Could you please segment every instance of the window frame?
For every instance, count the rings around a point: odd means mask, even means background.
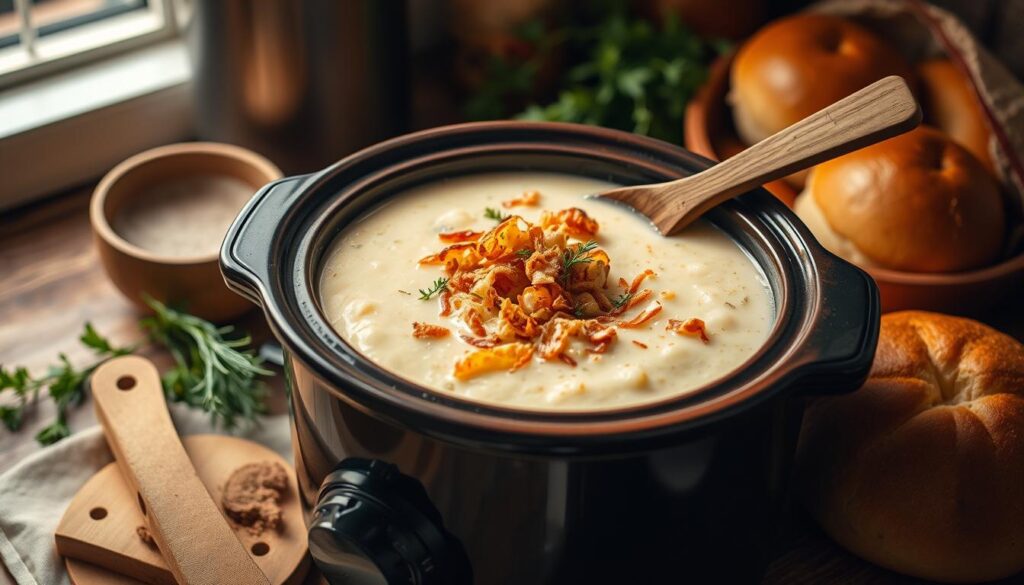
[[[99,60],[173,38],[181,33],[175,13],[182,9],[174,0],[148,0],[145,8],[122,11],[75,26],[62,25],[60,30],[42,36],[32,22],[30,0],[14,0],[14,6],[21,24],[19,31],[20,40],[18,44],[0,49],[0,91],[12,87]],[[59,23],[53,23],[45,26],[54,27]]]
[[[131,30],[133,11],[54,34],[48,38],[65,38],[82,30],[95,35],[97,26],[124,25],[126,35],[71,55],[52,55],[17,70],[0,72],[0,192],[0,213],[93,182],[124,158],[152,147],[194,138],[192,75],[186,44],[181,33],[188,16],[186,0],[149,0],[149,8],[159,7],[163,26]]]

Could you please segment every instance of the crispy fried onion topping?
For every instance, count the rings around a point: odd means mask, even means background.
[[[441,267],[448,279],[446,289],[439,294],[441,316],[449,318],[460,339],[472,348],[455,364],[454,377],[460,381],[495,371],[514,371],[532,364],[535,357],[543,361],[557,361],[573,366],[580,355],[604,354],[616,343],[619,328],[644,328],[663,309],[658,301],[649,301],[653,292],[642,285],[656,274],[648,269],[629,281],[609,282],[611,259],[595,240],[599,224],[578,207],[554,212],[544,211],[536,225],[514,214],[485,233],[469,231],[442,233],[439,238],[448,245],[439,252],[419,260],[420,265]],[[416,323],[414,333],[418,337],[436,337],[449,334],[446,328]],[[538,203],[540,195],[531,191],[502,204],[507,208]],[[628,318],[626,313],[640,304],[646,304],[640,312]]]
[[[666,329],[680,335],[698,337],[703,343],[708,344],[710,340],[707,334],[705,324],[703,320],[696,318],[691,318],[684,321],[673,319],[669,319]]]
[[[451,331],[447,328],[442,326],[418,322],[413,322],[413,336],[416,338],[442,338],[448,336]]]
[[[468,230],[464,230],[462,231],[443,232],[438,234],[440,241],[444,243],[451,243],[472,242],[478,240],[483,233],[483,232]]]
[[[526,191],[518,197],[508,200],[502,202],[502,206],[506,208],[511,208],[519,206],[535,206],[539,204],[540,200],[540,192],[533,190],[529,191]]]
[[[534,352],[534,346],[530,344],[521,342],[517,342],[489,348],[474,350],[456,362],[454,370],[454,377],[459,380],[467,380],[480,374],[497,371],[514,371],[528,364]]]

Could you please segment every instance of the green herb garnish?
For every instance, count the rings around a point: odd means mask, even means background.
[[[583,314],[583,309],[582,304],[577,301],[574,305],[572,312],[573,316],[578,319],[582,319],[584,315]]]
[[[91,373],[102,363],[111,358],[131,353],[133,348],[115,347],[95,330],[90,323],[86,323],[79,340],[84,346],[92,349],[98,360],[83,368],[76,368],[65,354],[58,354],[59,364],[50,367],[45,376],[33,378],[23,366],[9,371],[0,365],[0,392],[9,391],[15,395],[15,404],[0,407],[0,419],[9,430],[14,431],[20,428],[24,420],[24,414],[30,403],[35,401],[44,387],[58,409],[55,421],[41,430],[36,436],[36,440],[43,445],[50,445],[70,435],[70,429],[67,424],[67,411],[69,406],[80,404],[84,398],[85,383]]]
[[[248,336],[232,337],[233,327],[218,327],[200,318],[172,309],[153,299],[146,300],[156,313],[140,322],[151,338],[167,348],[175,359],[175,367],[163,374],[163,386],[169,398],[203,410],[209,413],[214,423],[229,429],[234,428],[240,420],[250,422],[265,409],[264,400],[267,390],[258,377],[273,374],[262,366],[262,361],[249,347],[251,340]]]
[[[521,249],[515,252],[516,256],[522,259],[526,259],[530,257],[534,252],[530,249]]]
[[[484,213],[484,217],[500,222],[503,221],[509,217],[509,215],[505,214],[498,209],[489,207],[486,207]]]
[[[563,253],[562,258],[562,264],[560,276],[564,284],[568,284],[573,266],[589,263],[593,260],[586,256],[597,247],[597,243],[593,239],[585,243],[578,244],[574,250],[570,249],[566,249]]]
[[[557,81],[558,87],[555,97],[527,107],[518,117],[528,119],[582,123],[626,130],[681,144],[684,107],[708,76],[708,64],[717,56],[731,49],[727,42],[703,38],[684,27],[676,16],[668,15],[658,24],[636,15],[627,0],[606,0],[584,3],[564,25],[552,27],[539,20],[514,32],[518,41],[530,49],[525,56],[494,57],[486,65],[483,82],[467,105],[467,112],[475,119],[504,118],[522,109],[521,105],[545,91],[543,69],[553,70],[560,56],[569,60],[569,66]]]
[[[621,308],[626,305],[631,301],[635,294],[628,292],[621,294],[611,301],[615,308]]]
[[[449,281],[449,278],[439,278],[427,289],[419,289],[420,296],[419,300],[428,300],[435,295],[446,289]]]

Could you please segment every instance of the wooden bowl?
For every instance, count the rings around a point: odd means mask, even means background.
[[[90,219],[96,247],[107,275],[119,290],[131,301],[144,310],[149,310],[144,301],[147,295],[162,302],[178,306],[199,317],[214,321],[228,320],[247,311],[252,305],[226,287],[219,269],[219,250],[195,256],[184,256],[160,254],[133,244],[118,234],[112,226],[119,212],[128,204],[139,205],[140,198],[146,197],[153,187],[171,179],[177,180],[191,176],[220,176],[236,178],[251,186],[254,194],[261,186],[282,177],[281,171],[267,159],[246,149],[230,145],[211,143],[183,143],[160,147],[138,154],[120,163],[103,178],[95,189],[90,206]]]
[[[918,309],[973,316],[981,314],[996,301],[1018,290],[1024,282],[1024,252],[985,269],[957,273],[917,273],[862,266],[875,280],[880,290],[883,311]],[[685,141],[688,149],[715,160],[723,160],[746,148],[734,129],[730,106],[726,100],[729,89],[729,77],[734,54],[721,56],[712,64],[708,79],[688,105],[685,114]],[[768,190],[791,207],[798,193],[792,186],[780,180],[764,185]]]

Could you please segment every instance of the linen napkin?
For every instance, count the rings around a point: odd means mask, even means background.
[[[18,585],[66,585],[70,583],[61,558],[57,555],[54,542],[54,532],[66,508],[80,487],[94,474],[113,460],[100,428],[96,426],[76,434],[27,458],[0,476],[0,558]],[[259,425],[234,435],[261,443],[291,461],[290,434],[287,414],[262,418]],[[179,404],[169,404],[171,416],[180,435],[207,433],[226,434],[211,427],[207,415]]]

